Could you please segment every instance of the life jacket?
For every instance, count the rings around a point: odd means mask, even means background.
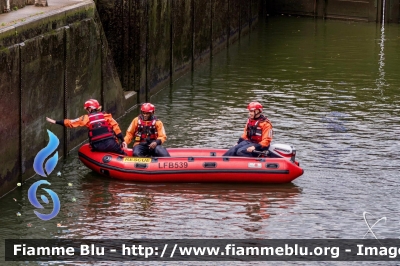
[[[249,117],[247,124],[247,130],[246,128],[247,133],[247,137],[251,142],[258,143],[262,141],[262,128],[258,125],[261,123],[266,121],[269,123],[271,122],[265,116],[261,115],[256,119],[250,119]]]
[[[107,121],[105,120],[104,113],[102,112],[93,112],[88,115],[89,119],[89,133],[88,131],[89,142],[92,143],[100,141],[105,139],[114,138],[114,132]]]
[[[155,126],[157,119],[155,116],[152,116],[151,120],[146,120],[148,121],[143,120],[143,116],[139,114],[138,121],[138,128],[135,134],[135,142],[148,142],[151,140],[155,140],[158,138],[158,134],[157,130]]]

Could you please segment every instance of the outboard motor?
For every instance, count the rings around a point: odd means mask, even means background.
[[[287,158],[294,163],[295,163],[295,158],[296,152],[295,148],[289,145],[285,144],[271,144],[269,148],[269,152],[268,156],[270,157],[281,158]]]

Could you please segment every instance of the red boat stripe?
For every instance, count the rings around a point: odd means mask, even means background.
[[[250,170],[244,169],[245,170],[232,169],[234,170],[219,169],[209,168],[213,170],[180,170],[176,171],[172,170],[168,171],[162,171],[158,170],[153,172],[146,172],[138,170],[134,170],[126,169],[108,165],[109,164],[102,164],[94,160],[79,152],[78,155],[91,163],[96,165],[99,167],[112,170],[128,173],[141,173],[141,174],[145,173],[149,175],[165,174],[178,173],[208,173],[212,172],[219,173],[239,173],[237,172],[244,173],[260,173],[283,174],[289,174],[289,170],[266,170],[262,169],[258,170]]]

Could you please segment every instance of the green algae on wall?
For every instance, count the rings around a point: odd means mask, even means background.
[[[193,0],[194,2],[194,61],[194,65],[199,64],[204,62],[209,57],[211,40],[211,14],[212,6],[211,1]]]
[[[168,84],[169,84],[170,72],[171,34],[170,27],[171,23],[170,18],[170,1],[158,0],[149,2],[149,22],[148,63],[147,72],[148,70],[148,87],[152,89],[150,95]]]
[[[94,27],[94,23],[92,19],[88,19],[71,24],[65,31],[66,51],[66,73],[67,73],[65,86],[67,95],[66,104],[68,108],[66,111],[66,117],[72,119],[77,118],[84,114],[83,104],[87,99],[92,98],[98,99],[101,103],[101,42],[97,35]],[[80,143],[87,134],[87,128],[74,128],[67,130],[67,141],[70,148],[74,147]]]
[[[217,53],[228,45],[227,39],[231,44],[240,38],[240,34],[245,34],[250,29],[249,25],[257,20],[258,12],[252,13],[254,9],[260,6],[258,0],[247,1],[243,0],[151,0],[145,1],[137,0],[112,2],[104,0],[97,0],[96,4],[123,88],[128,91],[133,90],[139,92],[139,102],[143,102],[160,89],[189,71],[194,70],[194,66],[208,60],[213,53]]]
[[[172,79],[175,80],[191,69],[192,55],[192,19],[191,21],[192,13],[192,5],[191,1],[179,0],[174,0],[172,8],[172,42]]]
[[[227,47],[228,32],[229,22],[229,0],[221,0],[217,1],[213,1],[212,14],[212,55],[217,53],[224,48]]]
[[[64,30],[60,29],[52,33],[41,35],[26,41],[21,47],[21,143],[22,165],[22,173],[23,181],[35,174],[32,167],[34,159],[37,153],[48,144],[48,138],[47,129],[49,129],[59,138],[61,143],[63,143],[63,129],[46,123],[45,117],[63,117],[64,89]],[[63,154],[63,146],[59,146],[58,153]]]
[[[0,138],[3,154],[7,154],[6,167],[0,174],[0,196],[14,187],[17,180],[25,180],[34,174],[32,167],[34,158],[39,150],[46,146],[48,141],[47,129],[53,131],[60,140],[58,151],[61,156],[86,139],[86,129],[66,129],[46,122],[46,116],[59,120],[65,117],[76,118],[84,113],[82,105],[87,98],[97,98],[102,104],[104,110],[112,113],[114,117],[120,116],[136,102],[143,102],[158,90],[187,72],[193,70],[196,65],[209,59],[213,52],[217,52],[239,38],[241,29],[247,29],[254,17],[252,11],[257,5],[243,0],[189,0],[152,0],[146,1],[136,0],[111,2],[102,0],[97,0],[98,16],[93,2],[86,2],[29,18],[12,26],[5,27],[0,30],[0,57],[7,66],[1,68],[0,80],[9,80],[0,84],[0,95],[4,95],[16,107],[10,112],[11,118],[6,127],[1,129],[3,134],[18,143],[18,147],[8,144],[8,138]],[[129,101],[129,106],[125,106],[124,92],[122,88],[139,92],[139,97]],[[9,66],[16,75],[11,78],[5,74]],[[9,102],[1,99],[7,107]]]
[[[68,131],[59,125],[53,125],[46,122],[45,116],[60,120],[65,117],[74,118],[83,114],[83,102],[88,98],[96,97],[103,105],[103,110],[111,112],[116,119],[125,112],[125,102],[122,88],[108,49],[107,40],[104,36],[101,25],[97,25],[93,15],[94,5],[86,2],[72,10],[64,9],[48,14],[41,15],[10,27],[1,28],[0,34],[0,110],[9,117],[3,121],[4,127],[1,128],[0,147],[3,167],[0,171],[0,197],[14,188],[18,182],[23,182],[28,178],[34,175],[33,162],[38,152],[48,144],[48,137],[47,130],[51,130],[59,139],[60,143],[57,149],[59,156],[63,156],[72,148],[88,138],[86,129],[72,129]]]
[[[98,35],[97,37],[100,39],[101,49],[101,85],[101,101],[103,104],[103,109],[110,113],[114,115],[120,115],[133,106],[131,105],[136,105],[136,95],[124,103],[124,95],[119,77],[115,67],[111,52],[110,52],[107,40],[103,30],[102,24],[100,23],[98,14],[96,12],[95,22],[93,25],[95,28]]]
[[[229,13],[230,17],[229,22],[229,44],[233,43],[239,39],[240,25],[240,6],[241,0],[229,0]]]
[[[2,167],[0,169],[0,195],[14,188],[20,180],[18,178],[21,173],[21,162],[19,152],[20,147],[19,143],[20,121],[20,91],[19,87],[20,81],[20,72],[19,65],[20,59],[19,46],[15,45],[0,50],[0,112],[3,116],[2,125],[0,128],[0,158]]]

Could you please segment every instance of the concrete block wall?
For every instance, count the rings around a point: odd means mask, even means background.
[[[53,125],[46,122],[46,116],[59,120],[65,117],[76,118],[85,113],[83,106],[84,101],[90,98],[97,98],[102,104],[104,110],[111,113],[116,117],[121,116],[128,107],[125,103],[124,95],[102,28],[98,23],[94,2],[88,1],[72,7],[28,19],[24,22],[13,26],[5,27],[0,30],[0,108],[2,119],[2,127],[0,127],[0,157],[2,164],[0,171],[0,197],[35,174],[33,167],[34,158],[41,149],[47,146],[49,138],[47,133],[47,129],[51,130],[60,140],[60,144],[57,149],[59,156],[64,156],[69,151],[87,138],[87,129],[66,129],[58,125]]]
[[[102,104],[104,110],[118,117],[135,104],[149,100],[150,96],[189,71],[194,71],[197,65],[208,61],[213,54],[227,47],[249,31],[258,18],[259,0],[151,0],[145,1],[139,0],[117,1],[96,0],[95,2],[87,1],[32,17],[14,25],[0,28],[0,109],[4,126],[0,128],[0,156],[3,163],[0,172],[0,197],[15,187],[17,183],[22,182],[34,175],[33,162],[37,153],[48,144],[47,129],[51,130],[61,141],[57,150],[60,156],[65,155],[87,138],[87,129],[67,129],[57,125],[47,124],[45,116],[60,120],[64,118],[76,118],[84,114],[83,103],[87,98],[97,98]],[[129,99],[125,99],[125,95],[132,95]]]
[[[105,0],[97,0],[96,4],[119,76],[123,87],[125,91],[137,91],[139,102],[147,101],[150,96],[189,71],[193,71],[197,65],[208,61],[212,55],[218,52],[239,39],[241,34],[246,34],[257,21],[260,4],[260,0],[153,0],[145,1],[135,0],[110,2]]]

